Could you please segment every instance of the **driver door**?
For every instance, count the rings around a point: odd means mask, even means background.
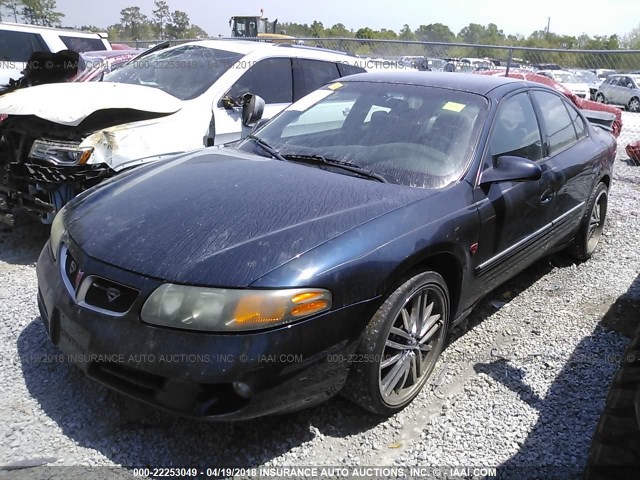
[[[474,195],[480,218],[480,232],[477,251],[472,258],[478,296],[495,287],[545,254],[547,237],[550,230],[555,198],[553,191],[553,173],[542,164],[543,174],[540,180],[498,182],[475,186]],[[495,117],[485,154],[483,170],[491,168],[497,158],[503,155],[516,156],[539,162],[543,159],[543,147],[541,129],[528,93],[517,93],[503,101]]]

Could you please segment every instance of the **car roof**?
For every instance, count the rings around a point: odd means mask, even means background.
[[[389,72],[361,73],[345,77],[339,81],[386,83],[394,83],[455,89],[485,95],[498,87],[505,85],[511,85],[515,88],[524,84],[531,86],[540,85],[518,79],[489,75],[481,75],[469,73],[442,72],[396,71]]]
[[[240,40],[214,39],[209,40],[202,40],[193,42],[183,43],[176,46],[189,45],[195,45],[215,49],[221,49],[245,55],[256,52],[264,53],[265,55],[284,56],[290,55],[294,57],[325,59],[356,58],[345,53],[341,52],[318,48],[285,44],[276,44],[267,42]]]
[[[8,22],[0,22],[0,30],[4,30],[28,32],[34,31],[35,32],[41,32],[43,31],[77,36],[82,37],[106,38],[105,33],[90,32],[65,28],[50,27],[37,25]]]

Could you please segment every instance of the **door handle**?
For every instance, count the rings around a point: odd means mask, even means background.
[[[547,190],[541,195],[540,199],[540,203],[544,205],[545,204],[547,204],[552,201],[552,200],[555,196],[555,191],[553,190]]]

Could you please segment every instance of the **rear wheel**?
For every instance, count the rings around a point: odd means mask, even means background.
[[[593,192],[590,198],[578,233],[572,245],[572,254],[579,260],[583,261],[588,259],[592,256],[598,245],[601,239],[606,218],[608,197],[608,188],[604,183],[600,182]]]
[[[628,108],[628,110],[632,112],[639,112],[640,110],[640,100],[636,96],[629,101]]]
[[[351,373],[343,392],[345,396],[367,410],[380,415],[389,416],[401,410],[415,398],[427,381],[443,348],[449,324],[449,295],[446,283],[437,272],[429,271],[414,276],[405,282],[390,295],[369,322],[363,334],[357,358],[363,361],[353,363]]]
[[[598,93],[596,96],[596,101],[600,103],[606,103],[606,101],[604,95],[602,93]]]

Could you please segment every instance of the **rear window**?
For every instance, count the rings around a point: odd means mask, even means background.
[[[40,35],[32,33],[2,30],[0,33],[0,61],[27,62],[32,54],[36,51],[50,51],[40,36]]]
[[[102,40],[98,38],[89,38],[69,36],[60,36],[60,38],[66,47],[70,50],[80,53],[90,51],[103,51],[107,49]]]

